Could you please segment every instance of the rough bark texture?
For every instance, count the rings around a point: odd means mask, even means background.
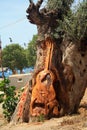
[[[14,113],[12,117],[12,123],[17,123],[28,122],[29,120],[29,112],[30,104],[29,106],[30,102],[31,98],[30,99],[31,95],[31,94],[29,90],[29,83],[27,83],[23,92],[20,97],[19,102]]]
[[[87,82],[87,65],[86,67],[87,63],[86,61],[87,55],[87,51],[84,52],[84,56],[82,51],[79,51],[79,46],[78,46],[75,44],[70,43],[67,47],[65,47],[67,44],[65,41],[64,47],[66,48],[63,49],[62,62],[64,66],[64,72],[63,70],[65,77],[65,79],[67,83],[68,91],[69,98],[70,112],[71,113],[77,112],[77,110],[79,106],[79,104],[84,94],[86,88]]]
[[[29,15],[27,17],[31,23],[36,24],[38,29],[37,54],[37,59],[33,76],[32,80],[31,85],[28,85],[22,95],[18,104],[15,112],[12,119],[15,122],[28,122],[36,120],[35,118],[44,115],[45,118],[58,117],[67,114],[71,114],[77,112],[79,105],[80,102],[84,94],[86,88],[87,82],[87,50],[83,51],[81,48],[81,46],[75,43],[71,43],[67,41],[63,41],[60,45],[58,41],[54,39],[54,41],[51,36],[51,32],[53,32],[56,27],[56,18],[60,17],[60,12],[54,10],[50,12],[45,9],[39,10],[40,6],[43,1],[44,0],[39,0],[36,5],[30,0],[30,4],[28,10],[27,8],[27,12]]]

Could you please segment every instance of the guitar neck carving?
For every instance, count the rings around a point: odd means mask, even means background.
[[[47,49],[47,53],[45,63],[45,69],[48,70],[50,69],[52,56],[53,48],[53,44],[51,40],[49,38],[46,42]]]

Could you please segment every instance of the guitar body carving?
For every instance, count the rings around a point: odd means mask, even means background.
[[[53,49],[53,45],[54,43],[49,39],[47,39],[45,44],[47,48],[47,52],[45,62],[44,70],[40,71],[36,76],[36,82],[34,86],[32,86],[32,93],[30,107],[30,115],[33,117],[37,116],[36,117],[41,115],[41,114],[49,118],[50,117],[54,116],[58,116],[59,114],[59,104],[57,100],[56,99],[56,93],[54,87],[54,83],[56,79],[57,78],[55,72],[54,74],[50,68],[51,68],[51,62]]]

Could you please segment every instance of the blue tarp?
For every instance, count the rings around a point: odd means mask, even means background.
[[[34,69],[33,67],[28,67],[30,68],[25,68],[23,69],[23,73],[26,73],[24,74],[32,72]],[[10,76],[11,74],[12,76],[12,72],[9,68],[7,71],[4,71],[4,75],[6,78]],[[0,72],[0,78],[2,78],[2,72]],[[20,74],[20,70],[17,70],[17,73]]]

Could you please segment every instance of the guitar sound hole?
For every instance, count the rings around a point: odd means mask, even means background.
[[[43,103],[34,103],[33,108],[38,107],[45,108],[45,104]]]
[[[50,74],[49,74],[45,75],[45,77],[40,81],[43,82],[46,80],[49,80],[47,81],[51,80]]]
[[[47,84],[45,85],[50,86],[51,82],[51,77],[49,73],[46,75],[45,76],[41,81],[43,83],[47,82],[45,83]]]

